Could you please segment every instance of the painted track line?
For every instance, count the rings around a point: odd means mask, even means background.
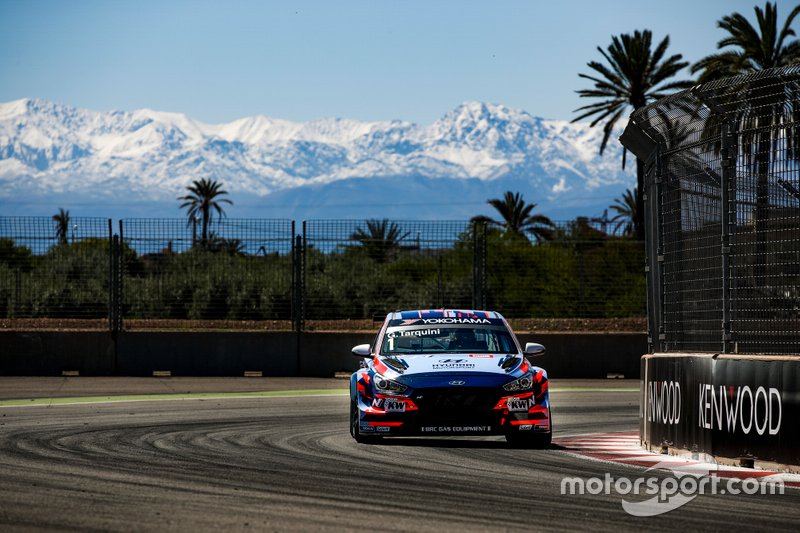
[[[265,391],[225,393],[190,393],[182,394],[178,393],[164,394],[134,395],[71,397],[43,398],[0,400],[0,407],[22,407],[97,404],[152,401],[218,400],[225,399],[249,399],[272,398],[307,397],[348,396],[348,389],[305,389],[299,390]]]

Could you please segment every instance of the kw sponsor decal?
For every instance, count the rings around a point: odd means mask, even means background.
[[[720,385],[716,387],[710,384],[700,384],[699,385],[699,411],[698,426],[707,429],[715,429],[731,433],[739,431],[744,434],[749,434],[754,429],[759,436],[767,433],[774,436],[780,432],[782,417],[782,401],[781,392],[775,388],[757,387],[754,391],[748,386],[730,386]]]
[[[387,413],[398,412],[405,412],[406,408],[406,403],[400,400],[393,399],[389,398],[375,398],[372,403],[372,407],[377,409],[381,409]]]
[[[507,400],[507,404],[509,412],[526,412],[535,405],[535,401],[532,397],[528,398],[524,398],[512,397]]]
[[[384,409],[387,413],[392,412],[405,412],[406,408],[406,403],[402,401],[391,399],[384,399]]]
[[[679,424],[681,417],[682,400],[680,383],[673,381],[663,381],[659,382],[648,382],[647,387],[647,421],[662,424]]]

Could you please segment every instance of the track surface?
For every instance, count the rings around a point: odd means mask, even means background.
[[[633,479],[643,474],[641,470],[578,458],[558,450],[510,450],[500,438],[444,439],[387,439],[386,445],[358,445],[347,434],[348,402],[347,396],[287,397],[12,407],[0,405],[0,530],[57,529],[106,530],[292,530],[360,529],[385,531],[579,529],[611,530],[654,529],[728,530],[732,528],[794,530],[800,521],[800,491],[788,490],[781,496],[700,496],[672,513],[650,518],[636,518],[623,512],[620,495],[561,496],[560,485],[564,476],[601,477],[608,473]],[[639,383],[596,384],[610,389],[602,391],[574,390],[574,382],[553,383],[553,412],[556,435],[636,430],[638,417],[638,393],[627,390]],[[22,397],[12,390],[19,378],[0,379],[0,398]],[[116,388],[130,395],[135,387],[118,380]],[[187,383],[172,379],[170,387],[187,388]]]

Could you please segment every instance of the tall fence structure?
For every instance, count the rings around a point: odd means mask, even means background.
[[[108,317],[111,271],[111,241],[112,229],[109,220],[101,218],[71,218],[65,213],[55,217],[0,217],[0,316],[9,318],[32,317],[103,319]]]
[[[649,349],[641,361],[640,438],[649,449],[674,453],[701,453],[737,461],[744,466],[758,467],[760,461],[800,467],[800,267],[800,64],[703,84],[661,100],[634,113],[620,141],[644,163]]]
[[[800,353],[800,65],[706,84],[664,99],[635,113],[621,141],[646,163],[645,191],[648,234],[648,295],[650,340],[655,351],[714,351],[724,353]]]
[[[292,319],[294,275],[294,222],[290,220],[246,219],[215,219],[203,230],[201,222],[176,219],[125,219],[120,222],[122,281],[122,317],[135,319],[260,320],[288,320]]]
[[[106,317],[112,331],[153,327],[183,327],[175,321],[193,321],[192,326],[259,328],[258,322],[275,321],[302,332],[306,320],[368,319],[396,308],[474,307],[498,309],[511,318],[610,318],[644,316],[644,244],[607,232],[608,224],[581,219],[556,225],[552,239],[536,243],[526,237],[475,221],[311,220],[298,225],[290,220],[214,218],[205,228],[201,221],[182,219],[125,219],[114,223],[107,219],[73,219],[65,237],[57,222],[48,218],[0,218],[0,318],[31,318],[98,319],[93,327],[104,327]]]
[[[305,274],[305,317],[310,319],[343,318],[365,318],[391,310],[403,308],[480,307],[485,291],[485,226],[462,221],[313,220],[303,222]]]

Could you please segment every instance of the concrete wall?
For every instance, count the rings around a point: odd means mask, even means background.
[[[781,356],[722,354],[671,353],[647,354],[642,360],[643,391],[640,414],[640,435],[643,445],[659,452],[665,448],[672,454],[703,454],[728,462],[748,461],[753,466],[774,469],[776,464],[790,466],[792,471],[800,471],[800,356]]]
[[[329,333],[307,332],[300,336],[290,332],[122,332],[116,342],[108,332],[46,331],[0,331],[0,375],[60,375],[63,370],[77,370],[83,375],[151,375],[154,370],[170,370],[174,376],[239,375],[248,370],[261,370],[265,376],[290,376],[294,375],[328,377],[339,371],[351,371],[358,367],[359,359],[349,352],[354,345],[371,342],[374,333]],[[535,335],[519,335],[520,342],[538,342],[546,345],[547,353],[533,360],[534,364],[546,368],[550,376],[556,378],[606,378],[608,373],[621,373],[627,378],[639,378],[639,359],[647,350],[645,333],[602,334],[588,333],[543,333]]]

